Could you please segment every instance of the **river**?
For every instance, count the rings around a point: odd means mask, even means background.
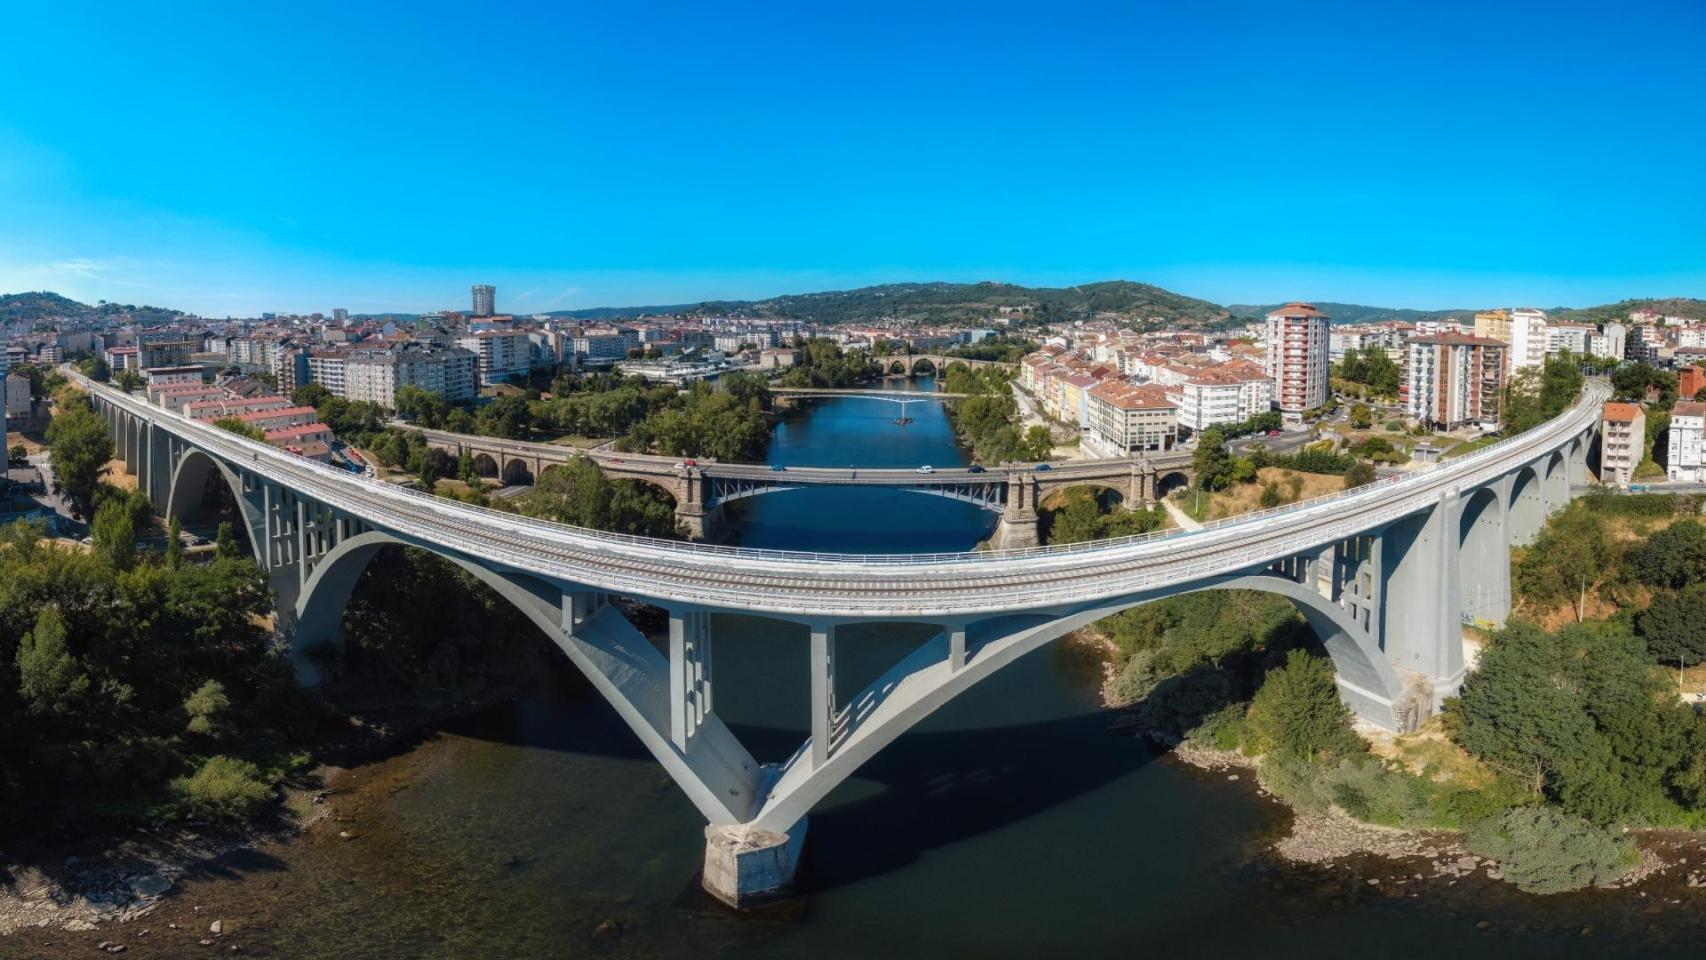
[[[1320,872],[1276,864],[1264,850],[1290,819],[1243,778],[1194,770],[1111,732],[1094,698],[1095,668],[1066,648],[1040,651],[953,702],[887,749],[812,813],[802,897],[754,915],[733,915],[696,889],[703,821],[612,712],[564,662],[533,697],[452,723],[413,751],[343,776],[332,801],[343,821],[315,826],[302,841],[230,857],[187,881],[153,922],[200,924],[217,915],[247,956],[290,958],[533,958],[566,957],[754,958],[1075,957],[1332,957],[1389,954],[1476,958],[1701,955],[1676,932],[1676,917],[1640,913],[1655,902],[1626,893],[1535,899],[1488,880],[1432,881],[1402,890],[1369,886],[1355,866]],[[897,492],[809,490],[752,499],[738,526],[746,545],[836,550],[964,550],[989,533],[993,518],[957,501]],[[755,618],[717,618],[718,709],[760,759],[778,759],[794,749],[806,730],[804,632]],[[938,404],[913,404],[905,427],[887,402],[834,399],[779,427],[770,459],[788,465],[949,466],[965,463]],[[922,639],[920,631],[892,627],[844,632],[839,665],[851,689]]]

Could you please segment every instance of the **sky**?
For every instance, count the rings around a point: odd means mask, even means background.
[[[496,283],[499,310],[514,312],[758,297],[894,281],[989,280],[1055,285],[1121,277],[1224,303],[1268,303],[1300,298],[1435,309],[1513,304],[1584,305],[1633,297],[1706,295],[1706,2],[1176,3],[662,3],[57,3],[9,8],[0,67],[0,292],[48,288],[80,299],[172,306],[216,317],[274,311],[406,312],[467,306],[470,283]]]

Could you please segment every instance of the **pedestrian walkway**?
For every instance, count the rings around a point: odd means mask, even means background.
[[[1188,530],[1202,530],[1204,525],[1190,517],[1183,509],[1170,499],[1164,497],[1160,502],[1180,528]]]

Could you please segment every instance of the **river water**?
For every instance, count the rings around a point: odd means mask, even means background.
[[[1263,852],[1290,819],[1243,779],[1196,771],[1111,732],[1094,699],[1095,668],[1067,650],[1042,650],[959,698],[887,749],[812,813],[802,897],[755,915],[734,916],[696,889],[703,821],[602,700],[565,663],[526,699],[453,723],[409,754],[355,771],[332,799],[344,821],[316,826],[302,842],[233,857],[182,885],[169,917],[208,903],[192,924],[218,913],[249,956],[292,958],[526,958],[571,957],[753,958],[1438,956],[1472,958],[1703,955],[1673,932],[1675,917],[1640,914],[1654,901],[1607,893],[1543,901],[1483,880],[1418,884],[1405,893],[1368,886],[1354,867],[1324,873],[1278,866]],[[867,551],[966,549],[988,534],[993,518],[968,505],[916,493],[810,490],[749,500],[739,527],[746,545]],[[761,760],[792,752],[806,730],[804,631],[754,618],[717,618],[718,709]],[[771,461],[794,465],[949,466],[965,462],[939,405],[913,404],[911,425],[897,426],[889,403],[837,398],[778,428]],[[922,639],[920,630],[890,627],[843,633],[839,664],[851,689]]]

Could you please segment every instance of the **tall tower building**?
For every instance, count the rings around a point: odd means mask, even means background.
[[[1543,311],[1533,308],[1523,308],[1510,311],[1510,325],[1508,368],[1512,373],[1525,368],[1542,366],[1545,361],[1547,316]]]
[[[341,326],[347,325],[349,314],[347,308],[334,308],[331,312],[331,321]]]
[[[1509,344],[1511,323],[1510,311],[1503,309],[1496,309],[1478,313],[1474,317],[1474,335],[1481,338],[1497,340]]]
[[[495,315],[495,289],[494,285],[479,284],[472,286],[472,317],[489,317]]]
[[[1328,396],[1328,364],[1329,344],[1328,317],[1311,304],[1292,302],[1269,313],[1266,318],[1266,373],[1274,382],[1274,398],[1288,422],[1300,420],[1302,412],[1324,405]]]

